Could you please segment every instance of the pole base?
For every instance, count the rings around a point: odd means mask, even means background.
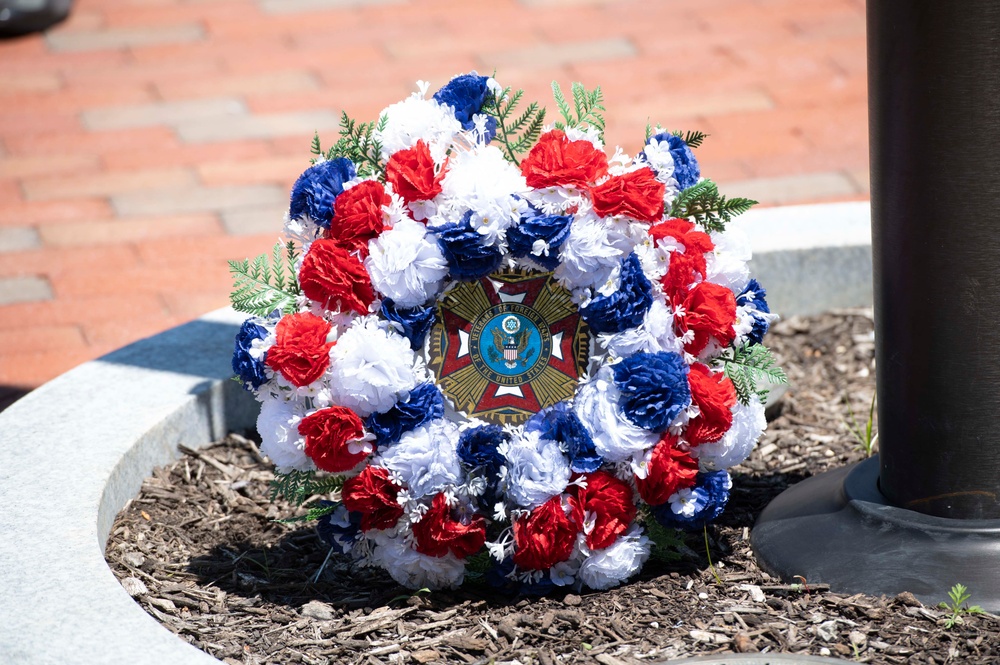
[[[879,467],[877,455],[857,464],[818,475],[795,485],[776,497],[759,516],[751,536],[751,544],[762,569],[791,583],[797,575],[812,583],[827,583],[834,592],[892,596],[907,590],[929,606],[948,599],[948,591],[956,582],[966,585],[972,595],[970,602],[992,612],[1000,612],[1000,520],[963,520],[930,516],[890,505],[878,489]]]

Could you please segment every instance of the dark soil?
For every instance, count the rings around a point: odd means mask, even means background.
[[[294,506],[268,500],[270,469],[251,440],[235,435],[158,470],[118,517],[105,553],[112,569],[141,606],[184,640],[229,663],[351,663],[510,662],[551,664],[595,661],[609,665],[732,651],[764,651],[837,656],[864,663],[1000,663],[1000,617],[976,615],[948,629],[945,611],[920,605],[909,593],[892,598],[836,594],[817,584],[784,584],[759,570],[749,547],[749,532],[758,514],[774,496],[805,477],[862,459],[865,455],[846,427],[853,412],[864,427],[874,388],[873,333],[869,311],[849,311],[807,319],[792,318],[776,325],[768,341],[787,371],[791,384],[781,410],[747,463],[735,468],[733,496],[725,513],[709,531],[711,553],[721,585],[708,564],[703,534],[690,535],[677,560],[651,560],[639,577],[624,587],[601,593],[558,594],[548,598],[501,597],[489,589],[469,583],[461,590],[414,593],[398,586],[383,572],[354,565],[345,556],[331,555],[308,526],[273,521],[296,513]]]

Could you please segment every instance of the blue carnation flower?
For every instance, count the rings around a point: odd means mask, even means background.
[[[435,322],[436,310],[435,304],[424,307],[406,308],[397,307],[393,300],[387,298],[382,301],[381,310],[382,317],[396,325],[393,326],[410,341],[411,348],[416,351],[423,346],[425,338]]]
[[[693,514],[675,513],[671,501],[651,508],[657,521],[666,527],[692,531],[701,530],[704,526],[713,521],[722,513],[728,501],[732,482],[726,469],[708,473],[700,472],[696,479],[696,484],[685,499],[685,503],[693,503]]]
[[[496,425],[485,425],[465,430],[460,436],[457,448],[457,452],[460,459],[465,465],[471,468],[482,468],[490,476],[497,476],[505,461],[504,457],[499,451],[499,446],[507,440],[507,435],[501,427]]]
[[[638,426],[654,432],[664,432],[673,421],[692,401],[687,377],[688,366],[679,354],[671,352],[638,352],[613,365],[615,383],[620,392],[619,406],[623,414]]]
[[[416,386],[410,393],[407,399],[398,401],[393,407],[384,413],[375,413],[368,417],[365,424],[367,429],[376,436],[376,443],[378,447],[390,446],[398,442],[402,434],[433,420],[444,416],[444,405],[443,396],[435,384],[428,382]]]
[[[506,236],[511,253],[518,258],[527,256],[536,263],[548,270],[554,270],[559,264],[559,249],[569,234],[573,218],[570,214],[566,216],[554,215],[542,215],[533,210],[534,215],[523,217],[518,225],[508,229]],[[532,253],[534,244],[538,239],[546,242],[549,248],[547,254],[537,255]]]
[[[489,77],[479,75],[474,73],[460,75],[455,77],[433,95],[433,99],[440,104],[452,107],[456,118],[461,124],[464,130],[471,130],[474,126],[473,116],[480,113],[488,93],[488,88],[487,84]],[[490,116],[487,121],[487,132],[488,140],[492,140],[496,131],[496,119]]]
[[[603,459],[597,452],[594,442],[583,424],[566,402],[559,402],[533,415],[525,424],[525,432],[538,432],[541,438],[556,441],[569,458],[571,471],[578,473],[590,473],[598,470],[603,463]]]
[[[486,481],[485,491],[476,499],[479,509],[487,515],[492,514],[495,506],[502,498],[499,488],[500,471],[506,460],[499,450],[499,446],[508,440],[508,436],[501,427],[494,425],[485,425],[465,430],[460,436],[457,448],[457,454],[464,465],[483,474]]]
[[[235,339],[235,346],[232,361],[232,369],[239,377],[244,387],[249,390],[259,388],[267,379],[264,367],[264,361],[266,353],[258,361],[249,354],[253,341],[265,338],[268,334],[265,328],[248,319],[242,325]]]
[[[450,223],[429,229],[437,235],[439,247],[448,263],[451,277],[458,280],[470,281],[479,279],[495,271],[502,263],[502,253],[497,246],[486,246],[483,242],[483,236],[473,229],[468,221],[471,216],[469,211],[462,223]]]
[[[546,570],[537,582],[527,582],[515,580],[508,577],[515,567],[512,558],[507,558],[500,562],[496,562],[488,571],[485,578],[488,584],[496,588],[511,594],[519,593],[531,596],[545,596],[557,587]]]
[[[317,507],[337,506],[336,510],[321,517],[318,521],[316,527],[317,533],[322,540],[329,544],[331,548],[343,554],[350,553],[355,543],[362,537],[361,526],[362,513],[349,511],[341,504],[329,501],[323,500],[316,503]]]
[[[761,315],[771,313],[766,300],[766,291],[755,279],[751,279],[747,286],[737,298],[736,304],[747,308],[754,320],[752,329],[747,336],[748,344],[762,344],[764,335],[769,331],[769,318]]]
[[[622,262],[619,289],[610,295],[598,295],[586,306],[580,309],[581,316],[596,333],[616,333],[639,326],[642,322],[653,301],[651,284],[644,274],[638,256],[634,252]]]
[[[673,176],[677,181],[681,191],[697,183],[700,177],[700,168],[693,152],[686,142],[681,137],[666,132],[662,132],[650,138],[648,142],[655,141],[667,141],[674,164],[674,171]]]
[[[333,218],[333,205],[337,196],[343,192],[343,183],[356,177],[356,168],[349,159],[342,157],[321,162],[307,169],[296,181],[292,188],[289,213],[290,218],[294,220],[306,215],[325,229],[329,229]]]

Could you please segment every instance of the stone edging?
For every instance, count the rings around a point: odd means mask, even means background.
[[[229,310],[220,310],[80,366],[33,391],[0,414],[0,662],[14,664],[207,664],[220,662],[177,638],[144,612],[121,587],[104,561],[103,550],[116,514],[138,490],[153,468],[175,459],[179,442],[194,448],[254,422],[256,403],[230,378],[229,353],[237,327],[244,317]],[[768,290],[773,310],[789,314],[810,314],[830,308],[871,305],[871,268],[867,202],[764,209],[746,214],[739,223],[751,233],[756,253],[751,268]]]

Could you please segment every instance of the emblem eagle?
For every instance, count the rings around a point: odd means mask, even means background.
[[[521,356],[528,344],[529,338],[528,331],[521,329],[520,321],[515,316],[507,316],[500,325],[492,328],[493,340],[493,348],[496,352],[498,357],[503,357],[505,366],[509,369],[514,369],[519,362],[524,362]]]

